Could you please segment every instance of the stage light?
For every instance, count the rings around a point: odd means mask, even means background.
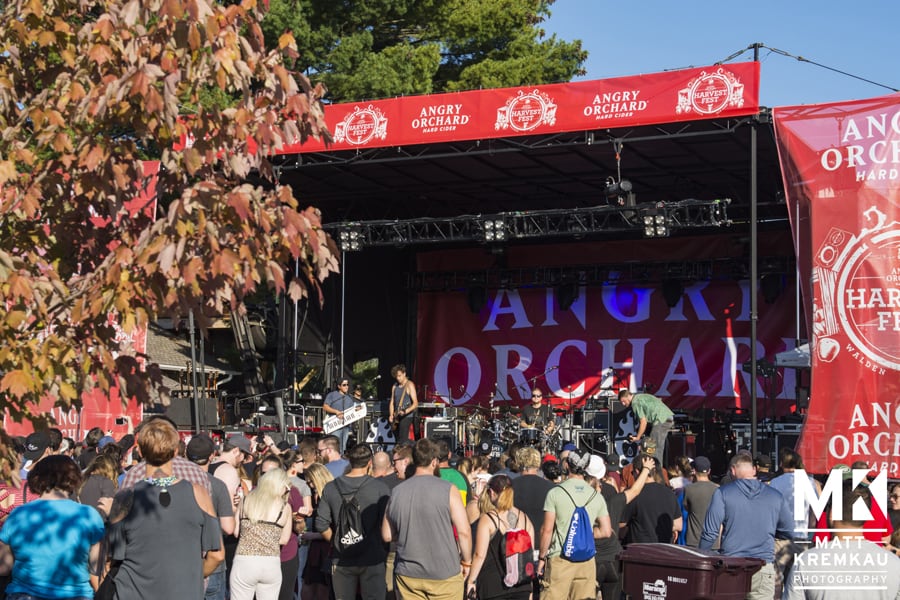
[[[649,209],[644,212],[642,217],[645,237],[667,237],[670,232],[669,228],[670,220],[663,209]]]
[[[494,218],[492,217],[485,220],[481,223],[484,241],[487,242],[497,242],[506,240],[507,236],[506,225],[505,221],[501,218]]]
[[[606,197],[609,204],[621,206],[633,206],[636,202],[636,197],[632,190],[632,183],[627,180],[616,181],[610,177],[607,181],[604,191]],[[629,219],[634,214],[632,213],[628,215]]]
[[[624,196],[631,192],[633,188],[632,183],[628,180],[624,180],[616,181],[611,179],[606,182],[605,193],[608,199],[612,199]]]
[[[348,227],[339,231],[338,235],[339,243],[341,250],[346,252],[351,251],[359,251],[364,245],[364,238],[361,230],[357,227]]]

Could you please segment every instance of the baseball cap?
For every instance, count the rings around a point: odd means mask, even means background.
[[[240,434],[236,434],[231,436],[227,438],[227,442],[230,446],[239,448],[243,452],[247,454],[252,454],[252,450],[250,442],[247,438]]]
[[[48,434],[44,431],[36,431],[25,438],[23,455],[26,460],[33,461],[39,459],[50,445],[50,439]]]
[[[103,436],[98,442],[98,449],[102,449],[107,445],[115,443],[115,439],[111,436]]]
[[[204,434],[200,434],[192,437],[186,447],[186,455],[189,460],[195,462],[208,460],[211,455],[215,450],[215,444],[209,436]]]
[[[617,472],[621,470],[621,460],[619,454],[609,454],[606,459],[606,465],[607,471],[612,472]]]
[[[711,470],[711,463],[708,457],[702,456],[698,456],[694,459],[693,463],[695,471],[707,473]]]
[[[757,453],[754,459],[754,462],[757,467],[761,467],[770,468],[772,465],[772,461],[770,456],[766,454],[762,453]]]
[[[602,479],[606,473],[606,465],[604,460],[600,456],[594,455],[590,455],[590,460],[585,470],[585,473],[597,479]]]
[[[573,443],[569,442],[562,447],[563,452],[567,451],[571,452],[577,450],[577,446]]]
[[[842,472],[842,480],[846,481],[852,479],[852,471],[849,465],[842,463],[834,465],[833,470],[838,470]]]
[[[557,462],[558,458],[554,455],[548,453],[543,456],[542,460],[542,464],[548,462]]]

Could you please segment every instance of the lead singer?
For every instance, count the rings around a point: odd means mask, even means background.
[[[338,384],[338,388],[327,395],[324,401],[323,407],[323,411],[330,415],[343,415],[344,412],[353,408],[355,404],[354,398],[348,394],[349,388],[349,380],[346,378],[341,378]],[[346,425],[332,432],[339,440],[341,453],[346,451],[347,440],[351,430],[350,425]]]
[[[395,378],[397,383],[392,387],[389,413],[391,424],[397,427],[395,435],[397,442],[415,439],[418,435],[418,429],[415,419],[418,403],[415,384],[408,379],[405,365],[399,364],[391,368],[391,375]],[[414,434],[410,436],[410,426],[414,426]]]

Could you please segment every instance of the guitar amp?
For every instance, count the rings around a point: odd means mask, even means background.
[[[455,449],[457,445],[457,440],[455,420],[442,418],[426,418],[424,422],[425,426],[424,435],[427,439],[434,440],[441,437],[449,439],[450,449]]]

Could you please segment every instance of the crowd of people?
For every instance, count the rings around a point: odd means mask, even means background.
[[[10,600],[153,599],[163,598],[257,600],[527,599],[620,600],[623,596],[623,549],[643,542],[681,545],[760,561],[762,567],[751,577],[749,598],[896,598],[900,592],[900,559],[893,553],[900,544],[900,486],[890,489],[890,509],[882,512],[863,486],[851,487],[850,466],[838,518],[830,506],[820,520],[797,519],[792,506],[803,459],[793,450],[782,451],[775,471],[765,458],[742,451],[732,456],[727,473],[713,474],[707,457],[675,457],[665,466],[654,438],[644,438],[639,455],[623,467],[616,456],[596,456],[569,444],[548,455],[526,442],[515,443],[501,456],[461,456],[447,438],[406,440],[384,452],[331,435],[304,437],[295,445],[237,433],[219,440],[202,433],[183,441],[171,420],[155,415],[120,440],[92,430],[79,445],[51,428],[18,440],[22,470],[0,485],[0,594]],[[849,587],[835,597],[811,584],[822,564],[840,564],[840,554],[852,551],[867,557],[862,572],[880,585],[855,596]],[[872,519],[861,523],[851,513],[857,500],[870,507]],[[814,544],[812,532],[832,538],[830,544]],[[821,493],[818,482],[810,478],[809,487]],[[578,538],[583,526],[589,542]],[[398,392],[398,414],[404,405]]]

